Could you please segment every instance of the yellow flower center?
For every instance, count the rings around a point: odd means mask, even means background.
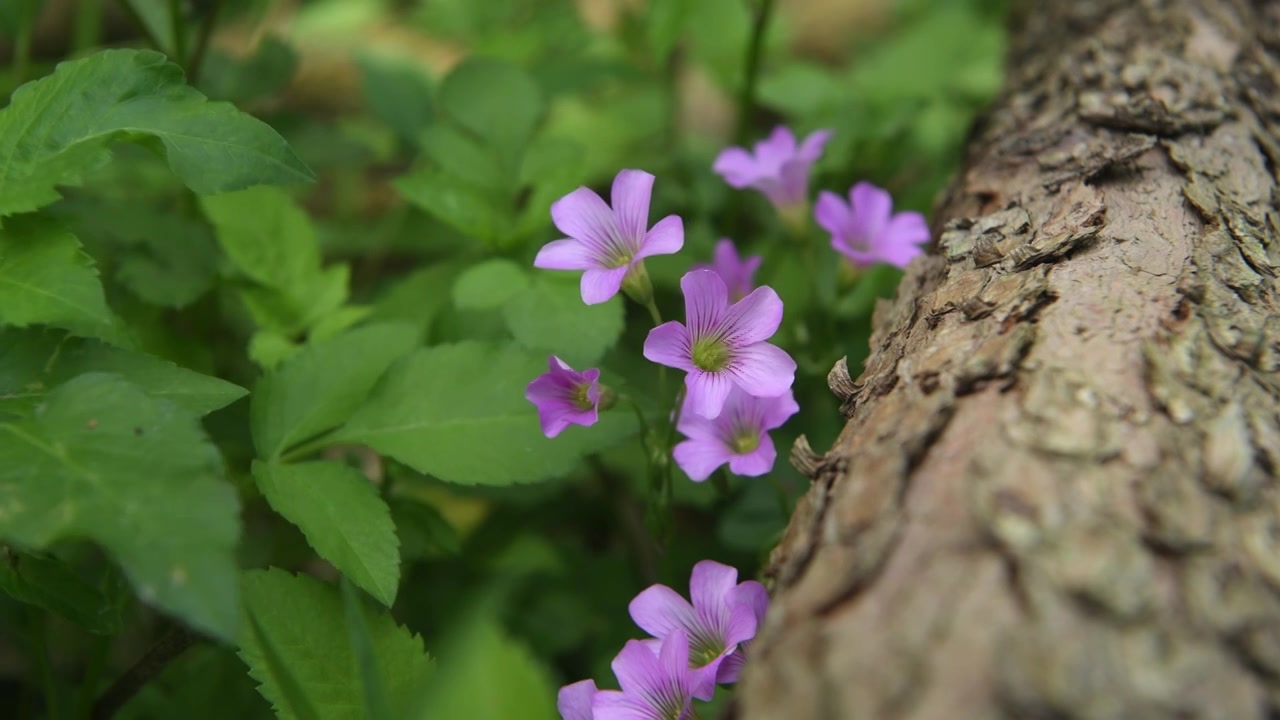
[[[722,340],[711,338],[700,338],[694,342],[692,349],[692,362],[698,369],[709,372],[717,372],[722,370],[728,365],[730,358],[730,350]]]

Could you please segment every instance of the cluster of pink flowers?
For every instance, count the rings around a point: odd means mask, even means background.
[[[654,585],[641,592],[630,604],[630,616],[652,638],[628,641],[611,666],[622,690],[600,690],[590,678],[564,687],[559,691],[558,708],[564,720],[688,720],[693,717],[692,700],[711,700],[718,684],[736,683],[743,665],[748,642],[755,636],[768,607],[768,594],[760,583],[753,581],[738,582],[736,569],[707,559],[694,566],[690,581],[691,603],[668,586]]]

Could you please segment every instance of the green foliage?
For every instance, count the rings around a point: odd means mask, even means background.
[[[222,481],[223,463],[194,418],[172,402],[149,397],[140,388],[117,376],[89,372],[61,385],[46,396],[39,409],[28,417],[0,421],[0,538],[41,549],[62,538],[89,538],[103,545],[120,564],[141,598],[173,613],[195,627],[225,639],[234,638],[237,626],[237,586],[233,549],[238,536],[237,507],[231,488]]]
[[[500,308],[522,292],[530,283],[527,271],[509,260],[493,259],[482,262],[469,268],[458,277],[453,286],[453,302],[456,307],[463,310],[483,310]]]
[[[447,76],[440,88],[440,106],[451,119],[483,140],[494,145],[500,154],[513,153],[530,138],[544,111],[540,89],[520,66],[498,60],[480,57],[464,61]]]
[[[363,443],[423,472],[451,482],[466,484],[501,485],[536,482],[560,475],[572,469],[583,456],[613,445],[635,431],[635,422],[628,415],[602,414],[600,422],[588,432],[567,431],[552,442],[541,434],[533,406],[523,398],[523,389],[530,379],[545,371],[547,358],[514,348],[466,342],[418,350],[400,361],[347,424],[335,432],[335,442]]]
[[[276,708],[278,718],[306,720],[297,700],[291,702],[282,690],[280,676],[286,672],[296,680],[296,690],[302,700],[313,709],[316,720],[365,720],[365,690],[357,654],[350,641],[343,600],[337,590],[313,578],[274,569],[247,572],[242,581],[246,612],[258,622],[244,623],[239,652],[253,677],[261,683],[260,691]],[[397,717],[408,717],[429,678],[434,664],[422,647],[421,639],[397,625],[389,615],[377,612],[361,602],[359,610],[390,707]],[[269,643],[279,657],[278,667],[272,668],[263,648]]]
[[[121,630],[121,608],[101,590],[83,579],[69,564],[54,556],[43,553],[7,550],[0,554],[0,589],[18,601],[47,608],[93,633],[101,635],[114,635]]]
[[[599,305],[588,306],[582,302],[577,278],[541,273],[530,287],[516,294],[503,308],[504,319],[513,335],[523,347],[556,354],[574,367],[589,367],[596,363],[618,340],[623,329],[623,298],[619,296]]]
[[[527,649],[508,636],[493,619],[481,615],[474,617],[454,632],[440,652],[441,666],[425,690],[425,705],[419,716],[425,718],[467,718],[471,720],[506,720],[512,718],[524,720],[552,720],[556,719],[555,691],[546,672],[529,653]],[[501,689],[492,688],[491,683],[500,677]]]
[[[320,557],[328,561],[386,606],[394,602],[400,575],[398,542],[388,507],[367,479],[352,467],[332,462],[314,462],[284,465],[258,461],[253,464],[253,474],[261,491],[275,510],[299,528]]]
[[[0,168],[0,217],[31,211],[58,200],[57,185],[75,184],[85,172],[106,161],[108,143],[122,139],[153,138],[175,174],[196,193],[209,194],[242,189],[256,184],[309,182],[313,176],[273,129],[225,104],[208,102],[204,96],[182,83],[182,70],[152,51],[107,50],[83,59],[63,63],[54,74],[16,90],[8,107],[0,111],[0,155],[11,159]]]

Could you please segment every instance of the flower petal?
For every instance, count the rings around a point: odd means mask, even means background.
[[[776,174],[783,163],[792,157],[796,151],[796,140],[794,134],[788,127],[780,125],[775,127],[766,139],[757,143],[754,147],[754,154],[759,167],[771,174]]]
[[[765,431],[779,428],[791,417],[799,411],[799,407],[794,397],[794,393],[789,390],[781,395],[771,398],[761,398],[756,400],[760,405],[758,411],[758,416],[760,420],[760,429]]]
[[[653,720],[656,716],[653,709],[640,698],[622,692],[610,690],[602,690],[595,694],[592,703],[593,720]]]
[[[584,303],[591,305],[603,303],[615,296],[619,292],[623,280],[629,268],[624,266],[619,268],[607,269],[588,269],[583,274],[580,285],[581,293]]]
[[[598,690],[594,680],[588,679],[564,686],[559,690],[557,700],[557,708],[563,720],[593,720],[592,701]]]
[[[689,439],[722,442],[721,426],[726,418],[723,412],[720,418],[712,420],[699,415],[686,407],[681,413],[677,425],[677,430]]]
[[[769,287],[764,286],[756,289],[733,305],[726,312],[721,326],[732,347],[736,348],[764,341],[775,334],[782,320],[783,314],[783,303],[776,291]]]
[[[673,457],[678,466],[695,482],[703,482],[718,468],[731,460],[733,454],[719,439],[697,439],[691,438],[678,443],[673,449]]]
[[[664,687],[667,679],[665,669],[658,656],[638,640],[629,640],[612,662],[611,666],[621,686],[623,693],[643,697],[650,689]]]
[[[710,270],[693,270],[685,274],[680,281],[686,305],[686,320],[691,342],[718,329],[725,313],[728,309],[728,287],[719,275]]]
[[[654,176],[642,170],[624,169],[615,176],[611,191],[611,202],[616,226],[629,241],[638,242],[646,233]]]
[[[736,568],[711,560],[704,560],[699,562],[692,568],[690,580],[690,595],[693,606],[701,615],[725,609],[727,596],[737,583],[738,572]]]
[[[759,444],[751,453],[733,455],[729,461],[730,471],[737,475],[745,477],[756,477],[764,475],[771,471],[776,461],[776,449],[771,437],[766,433],[761,432]]]
[[[724,632],[724,639],[727,646],[734,646],[748,641],[756,636],[759,622],[752,607],[744,603],[736,603],[729,607],[728,618]]]
[[[833,236],[842,236],[847,232],[851,222],[851,213],[850,206],[836,194],[828,191],[823,191],[819,195],[815,205],[814,216],[817,223],[825,230]]]
[[[533,266],[542,269],[565,270],[584,270],[599,265],[587,246],[576,240],[567,238],[550,242],[543,246],[536,255]]]
[[[696,627],[696,617],[693,606],[683,597],[672,589],[664,585],[652,585],[636,596],[629,605],[629,612],[634,622],[642,629],[657,638],[664,638],[677,629],[687,630]]]
[[[643,235],[640,248],[634,257],[640,259],[656,255],[674,254],[680,251],[683,246],[684,238],[683,222],[679,216],[669,215],[660,220],[648,233]]]
[[[796,366],[795,361],[782,349],[772,344],[761,342],[735,351],[733,360],[728,370],[735,383],[749,394],[758,397],[775,397],[786,392],[793,385]]]
[[[722,176],[726,183],[735,188],[740,189],[751,185],[758,177],[757,165],[755,159],[744,149],[740,147],[729,147],[719,153],[712,166],[713,171]]]
[[[691,411],[705,418],[714,419],[720,415],[733,383],[725,373],[711,373],[691,368],[686,376],[687,399],[684,411]]]
[[[763,585],[753,579],[738,584],[730,594],[728,601],[733,604],[745,604],[751,608],[757,621],[757,626],[763,623],[769,604],[769,599],[767,591]]]
[[[812,164],[814,162],[819,159],[827,142],[828,142],[833,134],[833,131],[828,129],[820,129],[809,134],[802,142],[797,151],[797,156],[804,159]]]
[[[893,205],[891,196],[887,191],[869,182],[863,181],[854,185],[849,194],[854,220],[851,231],[865,238],[875,238],[889,222]]]
[[[737,650],[724,658],[719,665],[716,679],[717,683],[724,684],[733,684],[740,678],[741,672],[746,660],[743,648],[740,646]]]
[[[669,321],[650,330],[644,343],[643,354],[646,359],[659,364],[687,371],[693,370],[689,335],[684,325],[677,321]]]
[[[686,632],[682,629],[674,629],[663,640],[658,659],[672,685],[680,686],[687,678],[690,665],[689,657],[689,644]],[[687,684],[684,690],[687,697]]]
[[[552,204],[550,212],[555,226],[569,237],[584,242],[589,249],[608,246],[614,233],[615,220],[613,212],[598,194],[586,187],[579,187]]]

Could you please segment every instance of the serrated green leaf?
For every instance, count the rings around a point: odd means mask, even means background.
[[[506,634],[496,620],[478,615],[452,634],[438,655],[445,660],[423,691],[424,705],[412,717],[424,719],[511,720],[553,720],[556,716],[556,691],[546,670],[525,647]],[[496,679],[500,679],[501,691],[491,690]]]
[[[463,127],[507,152],[516,151],[532,134],[544,112],[544,99],[535,81],[518,65],[493,58],[472,56],[454,68],[440,86],[439,100],[443,110]]]
[[[222,460],[195,418],[171,402],[154,399],[118,376],[90,372],[51,391],[32,418],[0,422],[0,536],[37,549],[63,538],[89,538],[103,545],[124,570],[141,599],[179,616],[190,625],[223,638],[235,638],[238,620],[235,547],[239,531],[238,509],[234,489],[223,481]]]
[[[334,442],[363,443],[425,473],[453,483],[503,485],[540,481],[568,472],[584,455],[609,447],[635,431],[635,420],[629,413],[605,412],[593,427],[574,427],[552,440],[541,433],[534,406],[523,397],[526,385],[548,368],[546,356],[511,347],[493,346],[475,341],[420,349],[397,363],[347,424],[335,432]]]
[[[115,49],[60,64],[52,75],[22,86],[13,93],[10,105],[0,112],[0,156],[11,159],[0,170],[0,217],[31,211],[58,200],[57,186],[77,183],[82,174],[108,159],[106,146],[112,141],[150,136],[159,142],[174,173],[196,193],[209,194],[238,190],[259,184],[282,184],[313,181],[313,175],[272,128],[227,104],[208,102],[204,96],[184,84],[182,70],[154,51]]]
[[[121,627],[120,607],[112,602],[97,588],[87,582],[69,565],[53,555],[4,549],[0,554],[0,591],[21,602],[49,609],[95,634],[110,635],[118,633]]]
[[[253,632],[249,639],[240,641],[242,646],[256,645],[260,650],[262,659],[260,664],[262,668],[257,676],[263,682],[258,691],[266,697],[266,689],[269,685],[275,689],[281,699],[272,703],[278,718],[295,718],[299,720],[323,720],[308,694],[294,675],[287,660],[257,615],[251,608],[246,608],[247,623]],[[242,651],[241,657],[249,664]],[[254,676],[252,664],[249,673]]]
[[[554,353],[572,366],[581,369],[595,363],[617,343],[624,327],[624,311],[621,295],[595,306],[583,303],[577,278],[540,273],[531,286],[513,297],[504,307],[503,312],[508,328],[520,344],[530,349]]]
[[[358,328],[333,338],[311,344],[260,381],[253,395],[251,411],[253,436],[260,456],[273,459],[291,445],[344,423],[366,398],[369,392],[394,361],[406,354],[417,344],[418,337],[413,327],[403,323],[382,323]]]
[[[314,462],[294,464],[279,464],[254,461],[253,474],[262,493],[277,512],[298,527],[319,555],[388,607],[394,602],[399,582],[399,544],[388,507],[367,479],[354,468],[336,462]]]
[[[361,608],[360,601],[350,582],[344,578],[341,582],[341,588],[345,617],[349,640],[356,658],[363,690],[365,718],[369,720],[398,720],[392,710],[379,673],[370,635]]]
[[[51,220],[31,217],[12,220],[0,229],[0,325],[28,326],[34,324],[44,324],[69,330],[77,334],[98,337],[119,343],[124,341],[114,316],[108,308],[94,262],[82,251],[78,238]]]
[[[317,712],[317,720],[365,720],[363,685],[345,625],[343,602],[337,590],[308,575],[295,576],[280,569],[244,573],[243,588],[246,612],[256,618],[263,634],[278,651],[281,663],[297,681],[298,689]],[[428,681],[434,663],[424,651],[421,639],[398,626],[388,612],[377,612],[363,602],[360,607],[389,704],[398,717],[407,717],[407,711]],[[274,705],[281,720],[301,719],[296,708],[288,702],[267,663],[260,640],[254,634],[242,635],[240,654],[254,678],[261,682],[260,693]]]
[[[510,210],[481,191],[436,168],[423,168],[395,180],[393,185],[407,201],[446,224],[471,237],[490,243],[497,242],[508,233]]]
[[[458,277],[453,286],[453,300],[456,307],[463,310],[482,310],[499,308],[529,285],[529,274],[521,267],[512,261],[503,259],[490,259],[469,268]]]
[[[26,330],[0,329],[0,402],[20,400],[35,402],[45,397],[49,391],[82,374],[95,371],[118,374],[153,398],[167,400],[192,413],[204,415],[226,406],[247,394],[246,390],[231,383],[186,369],[166,360],[146,354],[116,348],[95,340],[70,337],[59,331],[31,329]]]

